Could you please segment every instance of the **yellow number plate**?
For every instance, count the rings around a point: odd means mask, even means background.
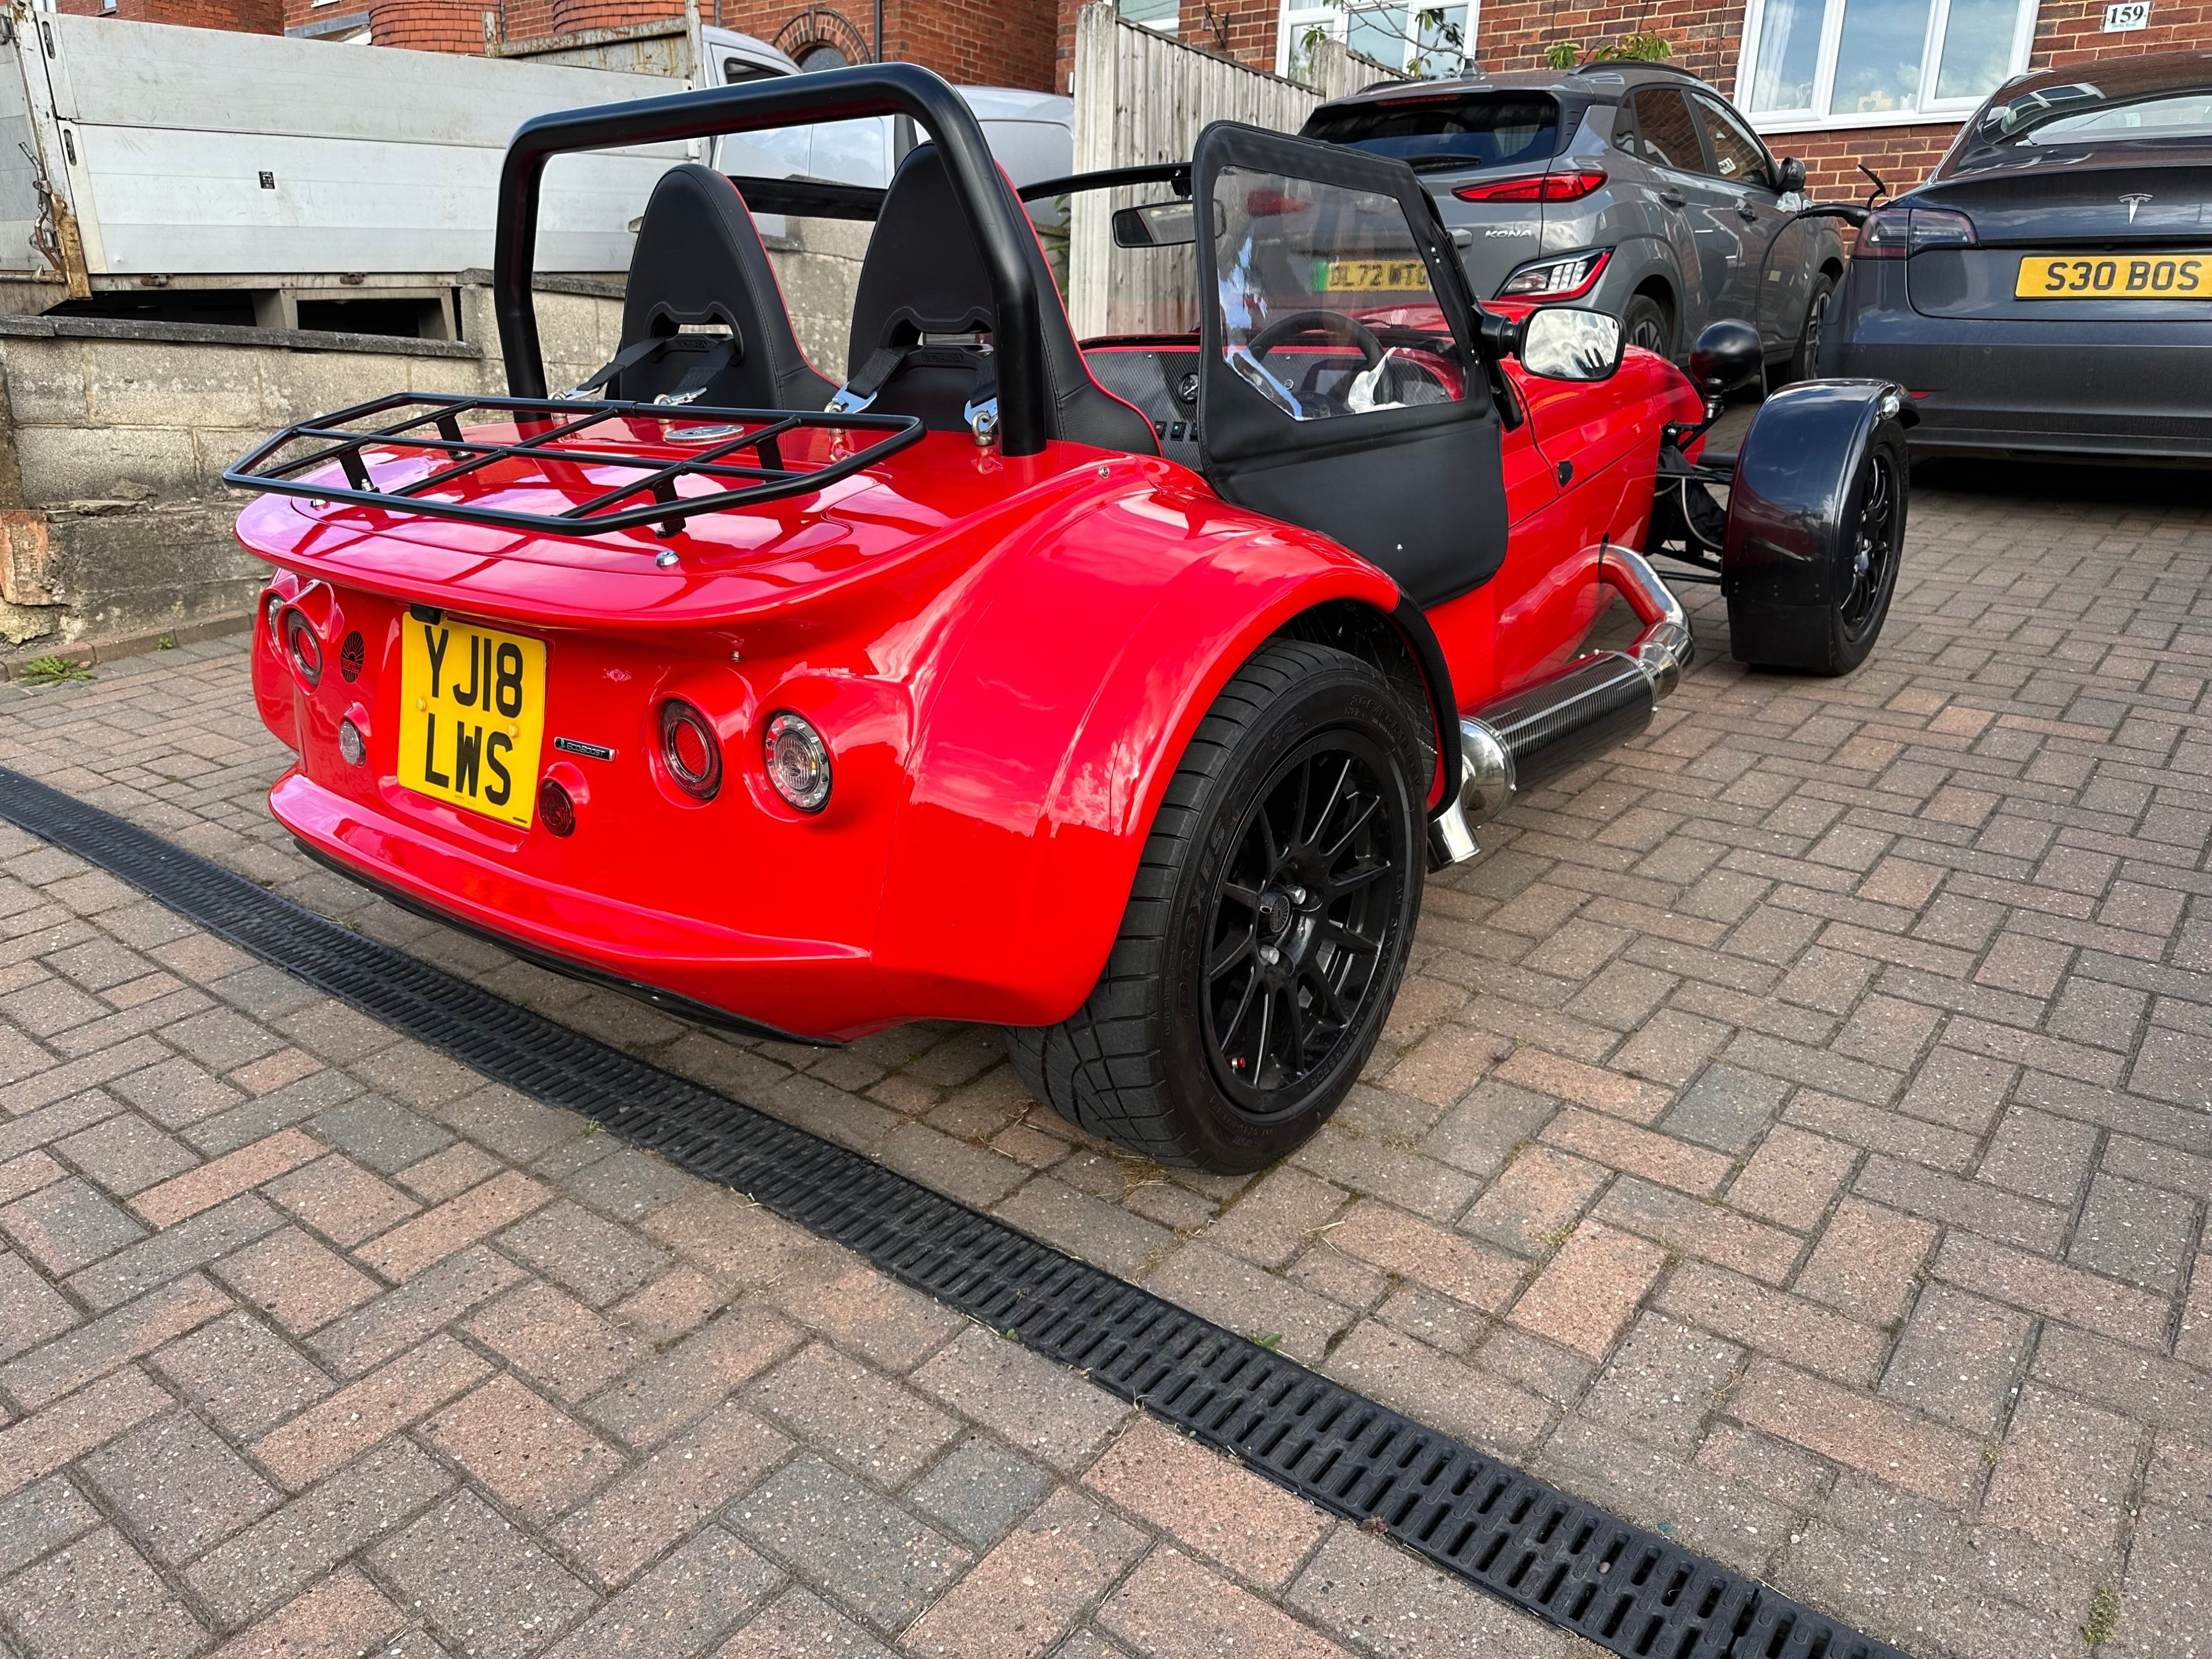
[[[1323,269],[1322,287],[1324,291],[1359,291],[1405,292],[1425,290],[1429,285],[1425,267],[1420,260],[1331,260]]]
[[[427,623],[411,617],[404,623],[398,775],[400,784],[425,794],[526,829],[532,821],[536,780],[544,727],[547,650],[543,641],[453,622]]]
[[[2025,299],[2212,299],[2212,257],[2166,253],[2023,258],[2016,278],[2014,297]]]

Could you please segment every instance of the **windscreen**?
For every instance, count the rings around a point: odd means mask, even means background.
[[[1546,161],[1558,151],[1560,108],[1556,99],[1547,94],[1499,91],[1431,98],[1323,106],[1309,119],[1302,136],[1403,159],[1416,165],[1485,167]]]
[[[1465,389],[1443,312],[1403,207],[1395,197],[1230,166],[1215,179],[1216,260],[1223,362],[1283,412],[1301,422],[1458,399]]]

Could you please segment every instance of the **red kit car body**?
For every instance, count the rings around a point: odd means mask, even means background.
[[[1085,190],[1174,190],[1112,214],[1115,246],[1190,248],[1197,330],[1075,342],[1040,236],[957,96],[927,72],[889,64],[543,118],[523,128],[508,160],[495,287],[512,398],[390,398],[287,429],[226,476],[270,493],[240,516],[241,542],[275,567],[252,658],[260,714],[296,754],[270,804],[311,854],[394,899],[687,1016],[754,1034],[830,1042],[921,1018],[1000,1024],[1024,1079],[1059,1110],[1153,1155],[1228,1170],[1278,1157],[1335,1109],[1373,1044],[1408,957],[1423,872],[1474,854],[1471,830],[1513,793],[1643,728],[1690,658],[1682,610],[1637,550],[1669,550],[1727,592],[1736,647],[1765,638],[1778,660],[1848,666],[1879,629],[1904,519],[1895,396],[1869,383],[1817,384],[1772,398],[1730,464],[1697,459],[1720,391],[1759,368],[1758,336],[1700,342],[1698,386],[1594,312],[1486,313],[1474,301],[1432,204],[1406,163],[1218,123],[1188,163],[1030,186],[1045,221]],[[672,168],[641,220],[617,356],[574,392],[547,398],[530,295],[537,178],[560,151],[893,112],[930,133],[884,192]],[[749,209],[872,218],[845,384],[834,388],[799,352]],[[1586,652],[1593,624],[1619,597],[1643,629],[1625,650]]]
[[[1224,502],[1198,474],[1173,463],[1054,441],[1039,455],[1006,459],[957,434],[934,433],[835,491],[693,518],[670,540],[644,529],[576,540],[272,495],[240,516],[240,540],[277,567],[270,615],[296,605],[326,646],[319,683],[307,686],[277,627],[258,629],[252,670],[262,718],[300,757],[270,795],[276,816],[310,848],[425,905],[553,957],[803,1036],[842,1039],[916,1018],[1040,1025],[1066,1017],[1099,976],[1165,781],[1214,694],[1260,643],[1298,614],[1340,599],[1392,612],[1401,594],[1379,569],[1319,535]],[[1530,417],[1503,441],[1512,539],[1494,578],[1429,613],[1460,709],[1469,714],[1570,659],[1610,599],[1604,551],[1642,545],[1652,507],[1660,422],[1698,419],[1699,398],[1671,364],[1632,349],[1612,380],[1589,385],[1516,379]],[[544,764],[568,782],[579,827],[563,838],[448,804],[400,785],[392,763],[402,721],[400,642],[410,605],[437,608],[548,642]],[[795,811],[744,763],[713,801],[694,802],[660,766],[654,711],[674,695],[708,712],[731,756],[757,757],[766,713],[794,708],[831,738],[836,787],[820,815]],[[344,761],[337,728],[350,709],[371,745],[368,768]],[[367,655],[357,681],[342,678],[343,641],[358,631]],[[613,750],[606,761],[556,751],[556,736]]]

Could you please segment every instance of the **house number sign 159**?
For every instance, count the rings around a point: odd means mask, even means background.
[[[2105,9],[2102,32],[2124,32],[2142,29],[2147,27],[2152,9],[2151,0],[2119,0],[2118,3],[2109,4]]]

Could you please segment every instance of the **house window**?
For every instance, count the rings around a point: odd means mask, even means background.
[[[1278,73],[1303,80],[1310,58],[1310,42],[1318,35],[1346,41],[1352,51],[1389,66],[1431,79],[1461,75],[1470,53],[1480,1],[1445,6],[1368,4],[1357,0],[1284,0],[1279,30]]]
[[[2027,64],[2038,0],[1750,0],[1738,77],[1739,103],[1762,131],[1889,125],[1954,118],[1965,112]]]
[[[1117,12],[1121,20],[1171,36],[1178,34],[1180,0],[1117,0]]]

